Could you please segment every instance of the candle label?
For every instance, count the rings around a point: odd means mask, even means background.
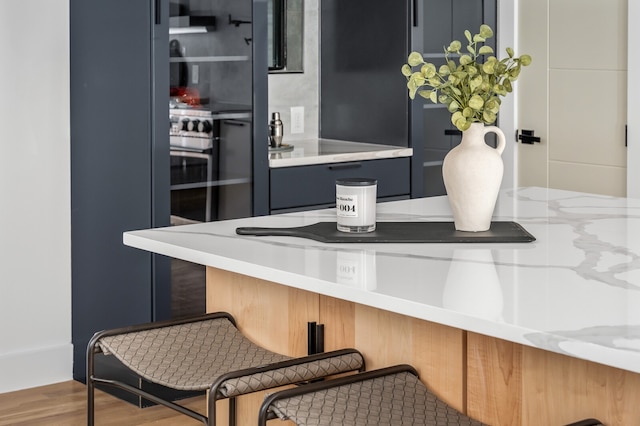
[[[358,200],[358,195],[336,195],[336,201],[337,217],[358,217],[359,213],[357,208]]]

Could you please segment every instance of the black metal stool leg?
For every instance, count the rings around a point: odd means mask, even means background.
[[[90,342],[87,353],[87,368],[86,375],[87,397],[87,426],[94,426],[95,410],[94,402],[95,392],[95,382],[93,381],[94,373],[94,356],[95,352],[93,342]]]
[[[208,404],[207,413],[207,426],[216,426],[216,403],[217,401],[214,395],[217,395],[210,390],[207,393],[207,400]]]

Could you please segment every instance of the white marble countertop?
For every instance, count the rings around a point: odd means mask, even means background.
[[[293,146],[293,150],[287,151],[269,151],[269,167],[273,168],[320,164],[336,163],[412,156],[413,152],[412,148],[337,140],[323,139],[295,140],[291,139],[282,142],[283,144]]]
[[[235,228],[241,226],[287,227],[335,220],[335,209],[127,232],[123,237],[126,245],[378,308],[640,373],[640,201],[540,188],[525,188],[501,193],[493,220],[515,220],[537,238],[533,243],[419,244],[326,244],[295,237],[256,237],[236,235]],[[452,220],[446,196],[378,204],[378,221],[433,221]]]

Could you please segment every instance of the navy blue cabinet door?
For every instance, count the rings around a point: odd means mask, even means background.
[[[437,64],[444,63],[444,49],[454,39],[465,42],[464,31],[468,29],[474,34],[478,31],[481,24],[486,23],[496,31],[496,0],[480,0],[476,1],[460,0],[422,0],[414,2],[411,50],[420,52],[430,62]],[[414,169],[412,184],[412,196],[434,196],[446,194],[442,177],[442,162],[447,152],[460,142],[460,138],[450,120],[450,115],[443,104],[432,104],[431,101],[417,97],[411,104],[411,138],[414,151],[414,163],[421,163],[423,167]],[[495,50],[495,38],[490,40]]]
[[[74,346],[74,379],[85,378],[85,345],[94,332],[102,329],[166,318],[170,313],[170,297],[168,260],[122,245],[122,232],[129,230],[168,225],[169,214],[168,143],[166,108],[168,101],[168,52],[166,47],[168,9],[157,7],[155,0],[134,1],[126,0],[70,0],[71,83],[71,157],[72,285],[72,339]]]

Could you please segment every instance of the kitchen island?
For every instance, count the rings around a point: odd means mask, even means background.
[[[207,266],[207,310],[226,310],[235,315],[244,333],[269,348],[298,356],[307,352],[307,321],[325,324],[325,350],[354,346],[364,353],[369,369],[404,362],[416,365],[423,381],[437,394],[457,408],[492,425],[559,425],[594,416],[608,425],[640,425],[640,211],[640,201],[541,188],[524,188],[501,193],[493,220],[518,222],[537,239],[528,243],[330,244],[300,238],[238,236],[236,227],[289,227],[336,220],[334,209],[126,232],[123,239],[126,245]],[[377,221],[451,221],[451,213],[445,197],[379,203]]]

